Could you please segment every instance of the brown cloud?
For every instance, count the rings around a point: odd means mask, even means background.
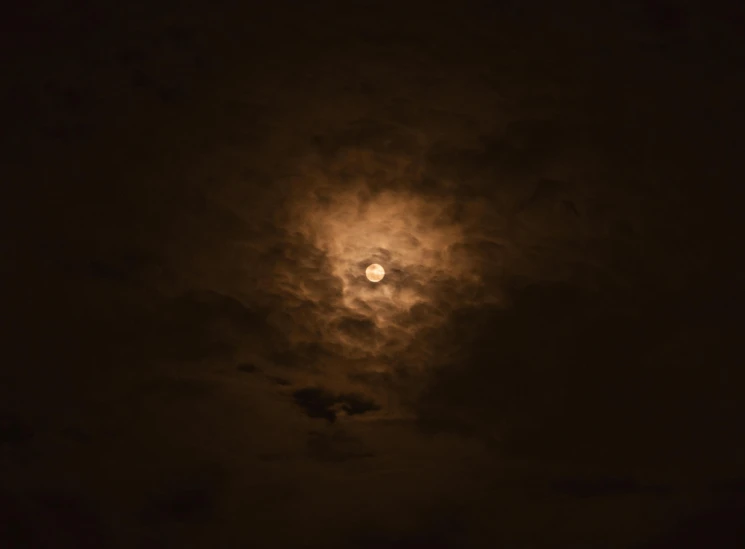
[[[576,4],[527,9],[524,2],[479,2],[479,7],[399,2],[321,2],[238,7],[228,16],[221,6],[118,8],[78,43],[8,67],[17,119],[7,123],[9,157],[30,145],[7,164],[13,192],[0,219],[9,222],[3,253],[7,345],[0,387],[1,512],[24,530],[5,545],[48,539],[40,524],[61,531],[93,525],[92,543],[131,546],[257,547],[478,546],[629,547],[697,498],[674,489],[694,477],[742,478],[742,368],[729,356],[739,349],[737,258],[737,204],[725,190],[736,178],[742,91],[727,48],[743,33],[719,32],[713,11],[694,37],[693,20],[652,16],[653,33],[636,28],[646,9]],[[741,487],[733,479],[717,492],[735,516]],[[385,266],[386,278],[374,285],[363,274],[372,262]],[[80,494],[48,508],[44,496],[58,492]],[[55,36],[80,37],[67,27]]]

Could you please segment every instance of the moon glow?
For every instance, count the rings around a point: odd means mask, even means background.
[[[381,265],[377,264],[372,264],[367,267],[365,274],[367,278],[372,282],[379,282],[384,278],[385,274],[385,270]]]

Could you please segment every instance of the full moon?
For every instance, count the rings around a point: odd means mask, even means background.
[[[366,276],[370,281],[374,282],[378,282],[384,278],[385,274],[385,270],[381,265],[377,264],[372,264],[367,267],[366,272]]]

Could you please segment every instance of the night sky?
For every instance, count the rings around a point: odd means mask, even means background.
[[[3,103],[0,267],[2,326],[0,365],[0,548],[471,549],[745,547],[745,377],[742,347],[742,208],[745,153],[745,9],[740,2],[540,0],[448,1],[99,2],[39,0],[4,12],[0,23]],[[379,283],[364,277],[371,263],[386,270]]]

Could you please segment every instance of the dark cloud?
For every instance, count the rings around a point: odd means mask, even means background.
[[[303,409],[308,416],[312,418],[321,418],[333,423],[336,419],[336,412],[331,409],[336,402],[335,397],[331,394],[316,388],[307,388],[298,390],[293,393],[293,398],[296,404]]]
[[[294,391],[293,396],[295,403],[303,409],[309,417],[325,419],[333,423],[340,412],[350,415],[358,415],[382,409],[373,401],[361,395],[353,394],[334,394],[318,388],[305,388]]]
[[[377,327],[374,321],[366,317],[353,317],[350,316],[339,319],[337,322],[335,328],[345,335],[354,339],[357,339],[372,343],[377,335]]]
[[[373,411],[377,411],[381,409],[379,405],[373,401],[368,399],[361,395],[355,394],[344,394],[339,396],[339,402],[341,405],[341,409],[348,415],[358,415]]]

